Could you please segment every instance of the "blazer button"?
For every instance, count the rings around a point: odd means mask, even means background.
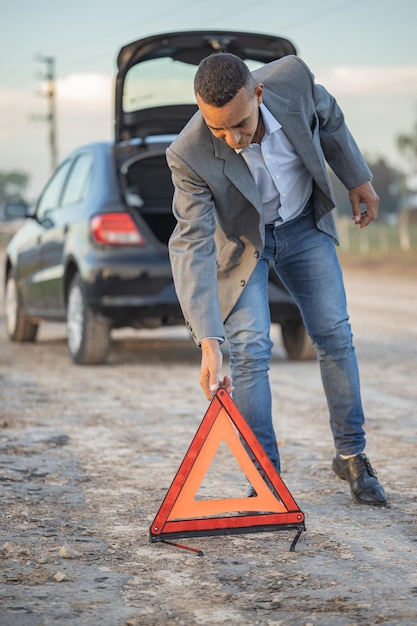
[[[240,286],[243,287],[245,286],[246,282],[246,281],[242,279],[240,282]]]

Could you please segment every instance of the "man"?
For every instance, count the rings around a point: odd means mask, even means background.
[[[364,415],[361,403],[359,377],[346,306],[343,280],[334,245],[337,235],[332,214],[334,203],[325,164],[325,160],[349,190],[355,223],[363,228],[377,218],[379,199],[371,183],[371,173],[345,123],[343,115],[335,100],[322,86],[316,85],[309,69],[298,57],[289,56],[268,64],[251,73],[243,61],[232,54],[218,53],[203,59],[196,73],[194,87],[199,110],[168,149],[167,156],[175,187],[173,211],[178,223],[172,235],[169,247],[175,285],[186,323],[202,352],[200,383],[208,400],[221,385],[233,391],[234,401],[276,468],[280,471],[279,454],[272,422],[271,395],[268,374],[272,347],[267,293],[268,271],[270,262],[299,307],[307,330],[316,348],[330,414],[330,422],[336,449],[333,465],[336,474],[349,482],[353,496],[360,504],[385,505],[385,494],[365,453]],[[226,375],[221,382],[222,353],[219,346],[226,338],[229,342],[232,379]]]

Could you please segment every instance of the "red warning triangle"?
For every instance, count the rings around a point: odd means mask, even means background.
[[[279,475],[229,395],[225,389],[219,389],[211,402],[205,415],[150,528],[150,541],[154,542],[183,537],[243,533],[297,528],[298,534],[291,547],[292,550],[304,527],[304,516]],[[197,492],[222,442],[227,444],[247,478],[255,490],[257,495],[253,497],[196,500]],[[239,437],[239,433],[254,458],[253,461]]]

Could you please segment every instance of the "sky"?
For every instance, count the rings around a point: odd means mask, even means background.
[[[35,199],[51,174],[51,160],[46,117],[48,104],[45,95],[45,64],[39,58],[52,56],[55,60],[57,104],[57,141],[59,162],[74,148],[91,141],[111,139],[113,135],[114,91],[117,52],[124,45],[139,38],[164,32],[211,28],[261,32],[286,37],[295,45],[297,52],[315,74],[316,82],[323,84],[335,96],[344,112],[348,124],[365,156],[371,160],[383,157],[389,165],[407,170],[407,163],[397,150],[396,139],[400,133],[411,133],[417,121],[417,0],[300,0],[293,2],[278,0],[151,0],[74,0],[64,3],[53,0],[2,0],[0,12],[0,172],[23,171],[30,175],[29,199]]]

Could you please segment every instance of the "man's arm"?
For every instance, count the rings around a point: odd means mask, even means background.
[[[168,149],[167,158],[172,174],[175,191],[173,202],[173,213],[177,220],[177,226],[169,242],[170,255],[174,280],[178,297],[186,322],[196,342],[201,348],[202,353],[200,375],[200,384],[207,399],[211,400],[219,387],[224,387],[230,393],[233,389],[230,376],[220,379],[223,358],[220,348],[220,337],[224,338],[224,329],[218,300],[216,250],[214,239],[215,224],[213,199],[207,187],[172,149]]]
[[[320,130],[320,140],[327,161],[333,170],[348,189],[354,222],[362,228],[368,226],[372,221],[376,220],[378,215],[379,199],[371,182],[372,175],[356,143],[345,122],[344,115],[333,96],[323,87],[315,84],[315,98]],[[365,210],[361,210],[361,204],[365,205]]]
[[[224,330],[217,289],[217,254],[214,236],[216,226],[214,202],[210,191],[207,186],[172,148],[167,150],[167,158],[172,174],[175,190],[173,202],[173,212],[177,221],[177,225],[169,241],[169,252],[176,291],[184,316],[186,324],[197,344],[207,337],[224,337]]]

